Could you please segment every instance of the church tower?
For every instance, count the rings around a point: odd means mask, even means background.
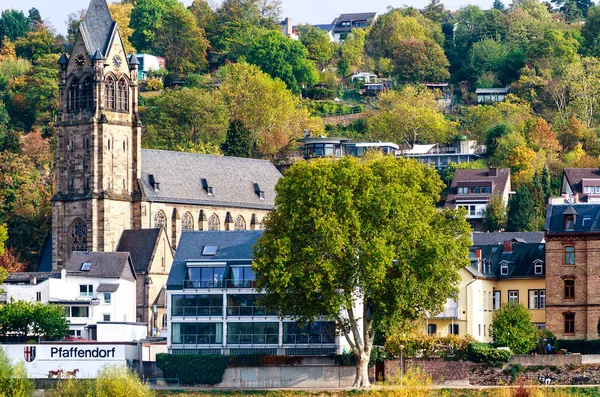
[[[111,16],[105,0],[91,0],[85,19],[80,25],[74,47],[69,58],[64,53],[59,60],[59,92],[60,108],[56,124],[56,191],[53,201],[52,232],[53,240],[53,269],[60,269],[64,267],[72,251],[87,251],[106,252],[115,251],[123,230],[138,227],[140,194],[137,179],[141,177],[141,125],[138,119],[138,104],[137,57],[127,56],[117,25]]]

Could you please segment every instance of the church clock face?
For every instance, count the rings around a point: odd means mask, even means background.
[[[120,55],[115,55],[112,60],[113,64],[115,67],[116,68],[120,68],[120,67],[122,64],[122,59]]]
[[[75,58],[75,63],[76,67],[81,68],[83,68],[85,65],[85,58],[82,54],[78,54]]]

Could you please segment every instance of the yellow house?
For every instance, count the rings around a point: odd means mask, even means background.
[[[545,246],[544,242],[524,243],[522,239],[511,239],[500,244],[472,245],[470,252],[471,265],[458,271],[461,277],[457,299],[448,299],[445,310],[437,315],[426,319],[425,330],[428,334],[436,334],[442,336],[450,334],[469,335],[482,342],[492,342],[491,329],[494,311],[499,309],[502,304],[509,302],[519,302],[526,306],[532,314],[532,321],[541,329],[545,328]]]

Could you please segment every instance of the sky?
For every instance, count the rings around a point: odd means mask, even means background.
[[[373,12],[384,13],[389,6],[399,7],[405,5],[410,5],[422,9],[430,0],[296,0],[282,0],[283,10],[281,18],[290,17],[294,25],[305,23],[318,24],[330,23],[333,19],[341,13],[362,12]],[[87,8],[89,0],[0,0],[0,10],[12,9],[25,11],[26,16],[28,10],[33,7],[39,10],[43,19],[50,22],[58,33],[66,34],[66,22],[68,14]],[[442,0],[447,8],[455,10],[466,4],[478,5],[485,9],[492,7],[493,0]],[[187,6],[191,4],[193,0],[183,0],[182,2]]]

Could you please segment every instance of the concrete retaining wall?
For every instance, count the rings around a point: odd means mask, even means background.
[[[304,366],[278,367],[243,367],[227,368],[224,375],[223,382],[215,386],[217,387],[228,388],[318,388],[341,387],[351,387],[355,379],[355,367],[351,366],[318,366],[302,365]]]

